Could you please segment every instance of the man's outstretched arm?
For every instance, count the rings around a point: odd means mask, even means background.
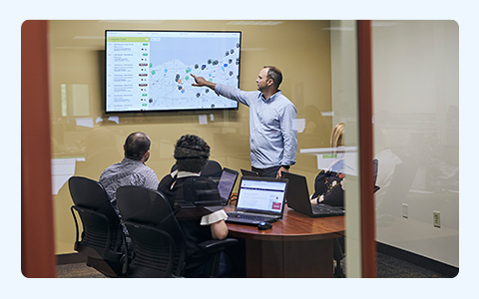
[[[246,92],[234,87],[229,86],[221,84],[217,84],[209,81],[202,77],[191,74],[191,75],[195,80],[196,83],[193,83],[192,86],[199,87],[208,87],[214,91],[218,95],[224,96],[229,99],[237,101],[245,105],[249,106],[250,99],[248,99],[248,94],[250,94],[249,98],[250,97],[256,98],[257,96],[256,92]]]
[[[191,75],[195,80],[196,83],[193,83],[192,86],[200,87],[204,86],[208,87],[213,90],[215,90],[216,85],[217,84],[209,81],[208,81],[202,77],[196,77],[195,75],[191,74]]]

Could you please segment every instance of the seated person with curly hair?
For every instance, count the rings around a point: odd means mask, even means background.
[[[223,239],[227,237],[228,233],[228,229],[225,222],[227,215],[223,209],[202,215],[191,215],[181,216],[182,210],[181,206],[188,203],[216,200],[221,201],[216,183],[208,178],[200,176],[201,171],[205,167],[210,155],[210,148],[206,142],[198,136],[192,135],[184,135],[177,142],[175,147],[174,156],[177,162],[177,170],[165,176],[160,183],[158,189],[167,198],[175,212],[178,212],[177,217],[185,237],[187,249],[187,256],[184,277],[207,277],[211,271],[213,256],[204,254],[199,250],[198,245],[202,242],[213,239]],[[222,256],[223,261],[220,265],[219,277],[226,275],[225,262],[226,257]]]

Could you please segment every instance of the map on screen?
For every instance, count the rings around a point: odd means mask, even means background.
[[[106,112],[167,111],[192,110],[238,109],[238,103],[218,95],[207,87],[195,87],[191,85],[195,81],[191,75],[201,76],[210,81],[239,88],[240,52],[241,32],[190,32],[156,31],[106,31]]]

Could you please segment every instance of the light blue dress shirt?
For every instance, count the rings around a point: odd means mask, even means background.
[[[235,100],[249,107],[250,109],[250,136],[251,162],[253,167],[263,169],[275,166],[288,166],[296,163],[295,159],[296,155],[297,147],[296,109],[292,102],[279,91],[266,100],[260,91],[245,91],[232,87],[216,83],[215,92],[230,99]]]

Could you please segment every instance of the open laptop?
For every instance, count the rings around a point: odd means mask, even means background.
[[[345,214],[344,208],[340,207],[335,207],[324,204],[311,204],[309,197],[309,195],[306,178],[300,175],[287,172],[282,172],[283,177],[287,178],[289,182],[290,187],[287,192],[286,196],[288,201],[288,207],[292,208],[297,211],[307,215],[311,217],[320,217],[337,216],[341,216]]]
[[[225,168],[224,167],[220,178],[220,179],[218,183],[218,189],[220,197],[221,197],[225,204],[227,203],[230,197],[237,179],[239,173],[236,171],[231,169]]]
[[[283,178],[279,179],[260,177],[242,177],[240,183],[236,208],[234,212],[229,212],[226,222],[252,225],[256,225],[261,222],[273,222],[282,219],[288,183],[288,180]]]
[[[191,203],[192,202],[183,203],[182,207],[194,207],[195,205],[210,206],[213,210],[221,208],[226,205],[232,192],[237,179],[239,173],[233,169],[223,168],[222,173],[219,180],[217,185],[217,189],[209,190],[197,190],[197,194],[201,194],[203,198],[217,198],[218,193],[221,201],[215,200],[203,200]]]
[[[258,172],[244,169],[241,169],[242,176],[246,176],[257,177],[259,176],[259,173]]]

